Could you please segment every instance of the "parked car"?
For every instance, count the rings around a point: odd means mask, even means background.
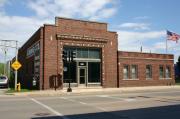
[[[7,89],[8,85],[8,77],[6,76],[0,76],[0,87],[6,87]]]

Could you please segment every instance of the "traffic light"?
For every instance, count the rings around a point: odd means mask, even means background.
[[[73,62],[76,57],[76,52],[75,51],[71,51],[71,62]]]
[[[66,53],[68,52],[63,50],[63,55],[62,56],[63,62],[67,62],[67,56],[68,54]]]

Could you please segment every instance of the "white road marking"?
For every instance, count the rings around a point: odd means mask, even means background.
[[[83,102],[78,102],[84,105],[87,105],[87,103]]]
[[[128,99],[124,99],[124,101],[131,102],[136,101],[136,99],[126,98]]]
[[[108,98],[113,99],[124,100],[124,98],[114,97],[113,97],[109,95],[96,95],[97,97]]]
[[[98,97],[109,97],[109,95],[95,95]]]
[[[102,111],[106,111],[107,113],[107,110],[106,109],[101,107],[95,106],[91,104],[86,103],[81,101],[78,101],[71,99],[63,97],[60,97],[60,99],[63,99],[71,102],[78,103],[84,105],[88,105],[86,106],[92,107],[98,109]]]
[[[62,117],[62,119],[70,119],[66,117],[62,114],[50,107],[37,100],[33,98],[31,98],[29,99],[36,103],[40,105],[48,110],[58,116]]]
[[[110,98],[110,99],[116,99],[120,101],[113,101],[113,102],[110,102],[110,103],[114,103],[114,102],[123,102],[126,101],[126,102],[133,102],[133,101],[137,101],[137,99],[131,99],[131,98],[119,98],[119,97],[113,97],[108,95],[96,95],[97,97]],[[108,103],[109,103],[109,102]]]

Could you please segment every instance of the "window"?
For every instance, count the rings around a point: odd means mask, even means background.
[[[71,62],[70,65],[66,62],[64,63],[63,76],[63,82],[65,83],[69,83],[69,80],[67,79],[71,79],[72,84],[73,83],[77,83],[76,76],[76,62]]]
[[[164,78],[164,70],[163,66],[159,66],[159,78]]]
[[[100,83],[100,62],[89,62],[88,65],[88,82],[91,83]]]
[[[151,79],[152,77],[152,66],[150,65],[146,65],[146,79]]]
[[[131,70],[131,78],[133,79],[137,79],[138,77],[137,65],[132,65]]]
[[[80,48],[78,48],[77,51],[77,57],[80,58],[88,58],[88,49]]]
[[[165,69],[166,77],[167,78],[171,78],[171,71],[170,66],[166,66],[166,71]]]
[[[75,51],[76,53],[76,58],[83,58],[96,59],[100,59],[101,57],[100,58],[101,54],[101,51],[100,53],[101,49],[99,48],[87,48],[73,47],[67,47],[69,46],[63,48],[65,49],[63,50],[68,51]]]
[[[89,49],[89,58],[98,59],[100,59],[100,51],[97,49]]]
[[[125,79],[129,79],[129,66],[128,65],[124,65],[123,72],[123,78]]]

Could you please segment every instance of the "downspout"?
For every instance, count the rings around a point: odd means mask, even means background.
[[[117,53],[117,88],[119,88],[119,59],[118,50]]]

